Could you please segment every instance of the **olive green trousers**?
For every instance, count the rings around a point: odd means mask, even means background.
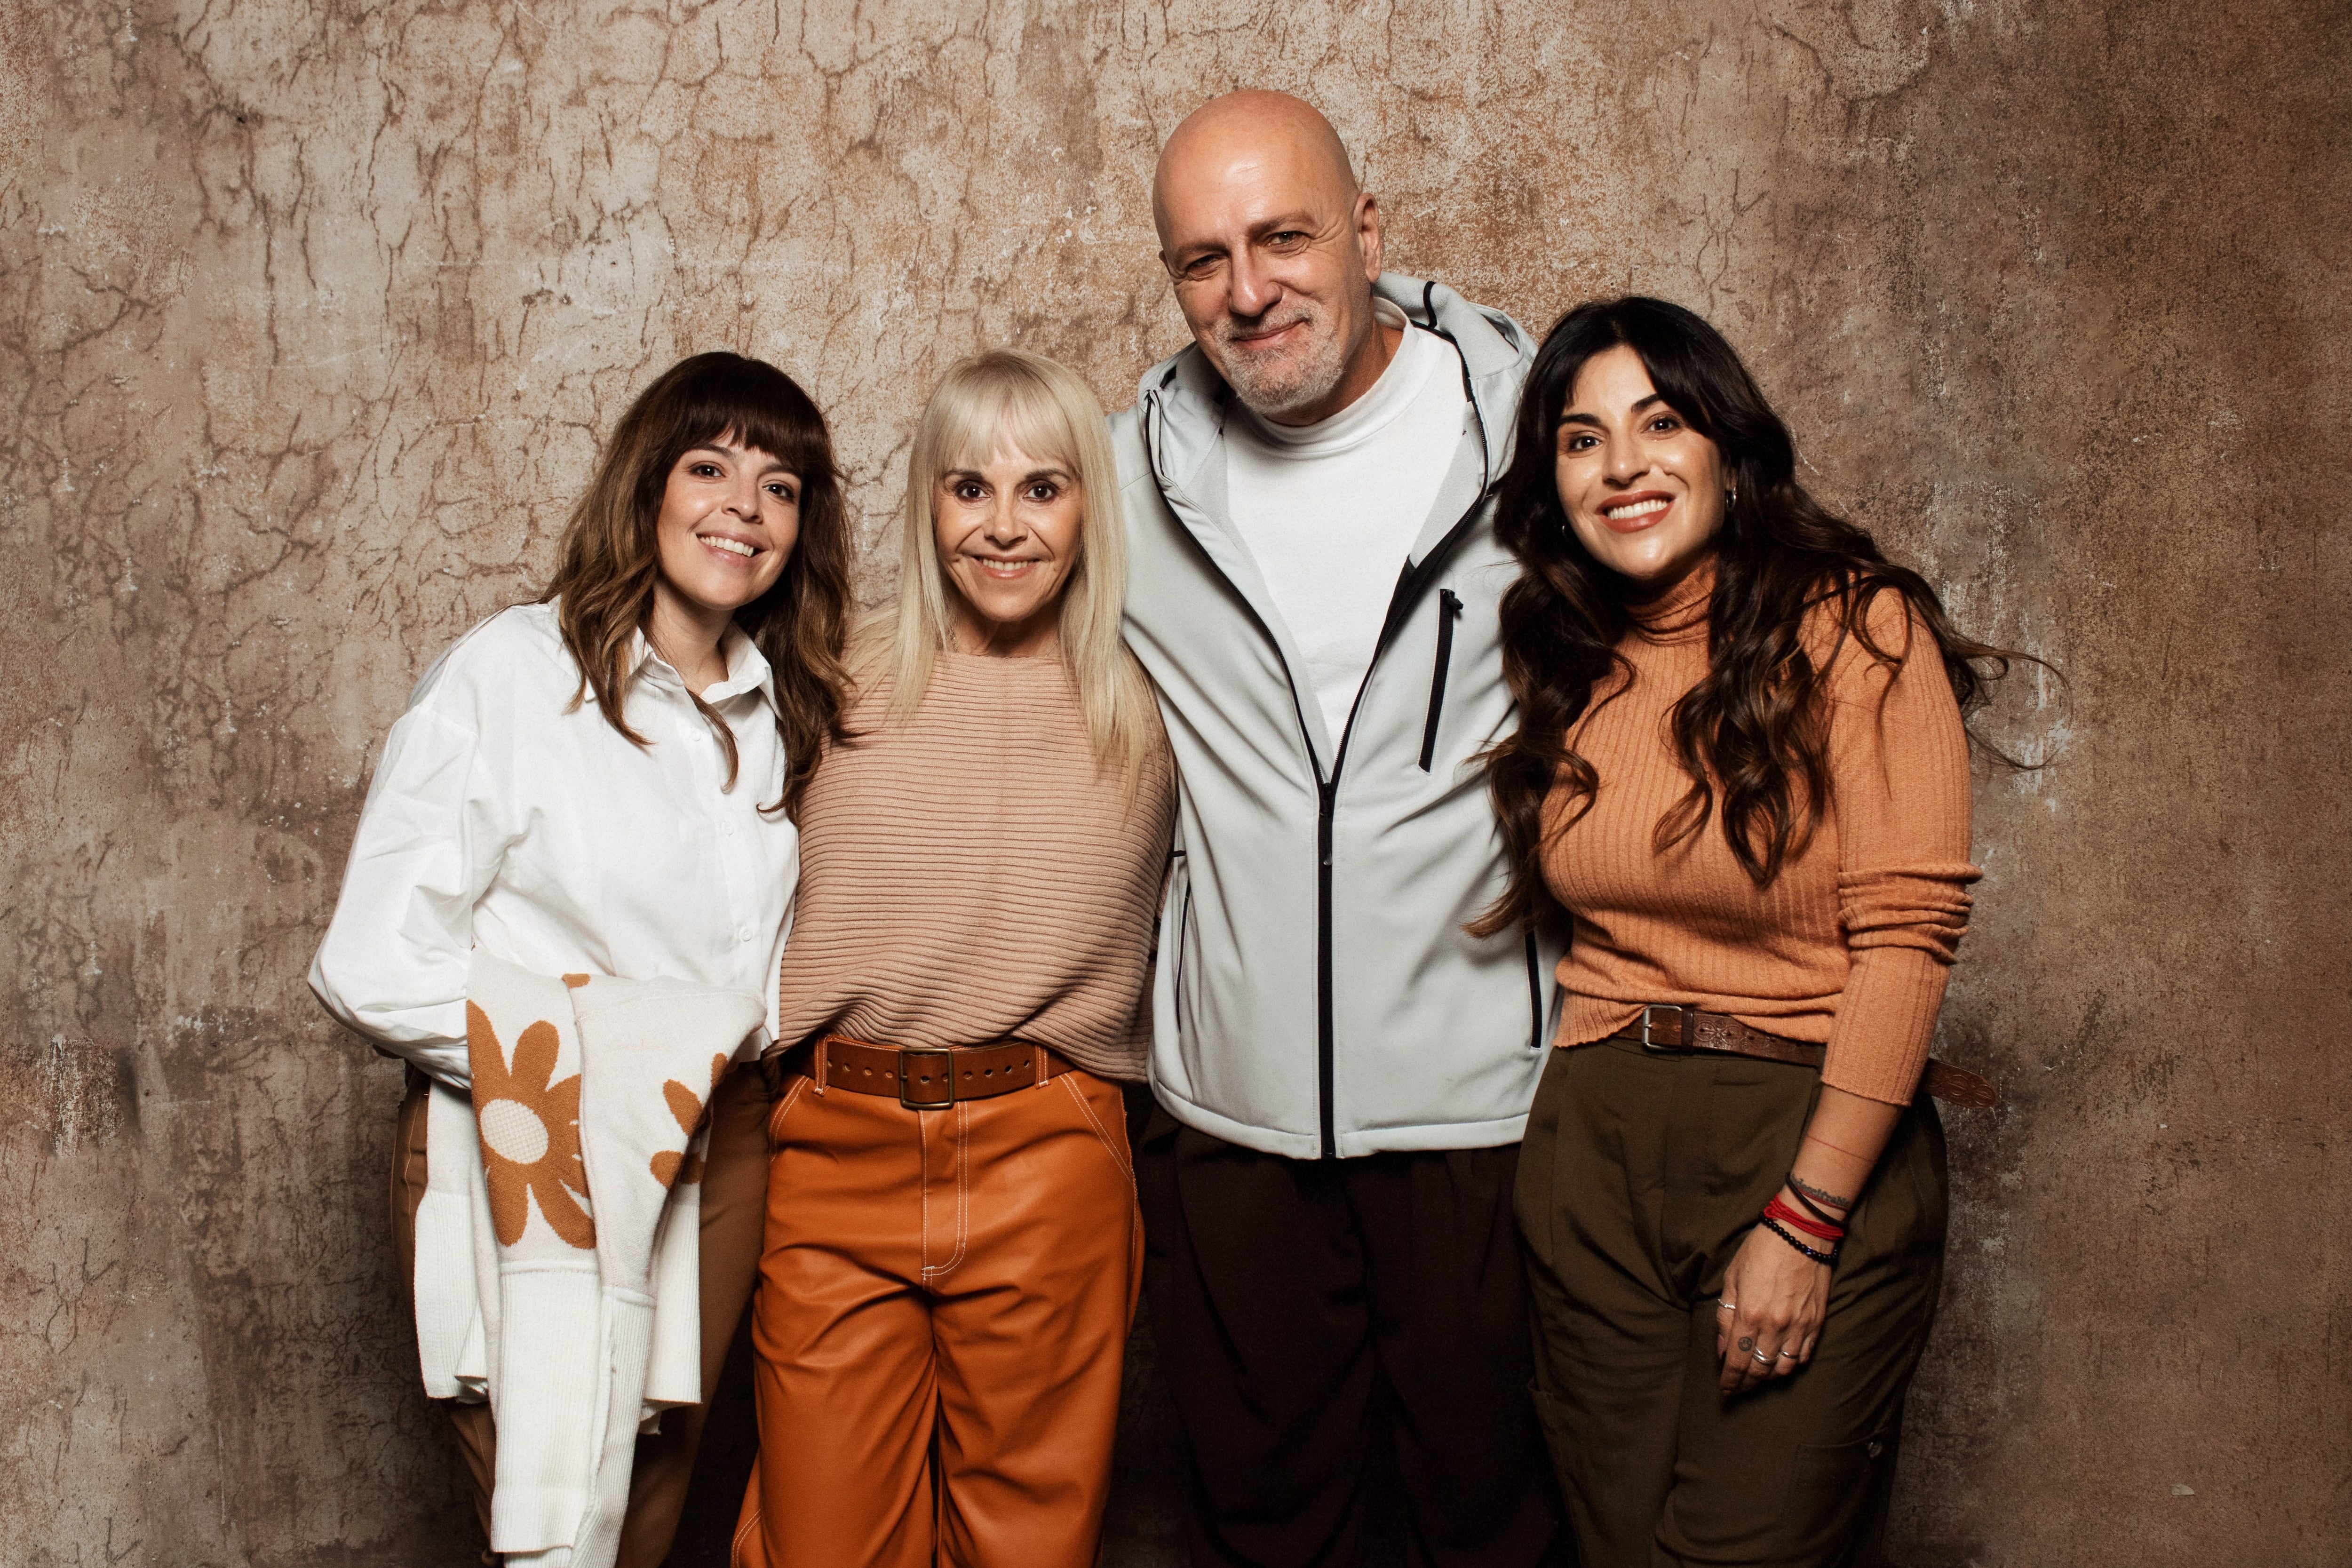
[[[1854,1566],[1876,1563],[1906,1392],[1932,1321],[1941,1281],[1947,1202],[1946,1148],[1932,1101],[1925,1098],[1904,1114],[1853,1215],[1813,1361],[1798,1373],[1727,1399],[1717,1391],[1717,1300],[1727,1268],[1790,1167],[1821,1083],[1814,1069],[1727,1055],[1652,1053],[1631,1042],[1604,1041],[1553,1053],[1531,1110],[1517,1171],[1516,1209],[1527,1245],[1536,1346],[1536,1400],[1584,1568],[1668,1568],[1668,1564]]]

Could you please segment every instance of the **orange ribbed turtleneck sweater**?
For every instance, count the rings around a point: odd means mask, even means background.
[[[801,871],[794,913],[782,963],[779,1049],[826,1030],[890,1046],[959,1047],[1016,1038],[1055,1048],[1088,1070],[1118,1079],[1141,1079],[1150,1028],[1143,991],[1171,830],[1174,784],[1163,740],[1146,766],[1137,799],[1126,802],[1118,771],[1098,769],[1076,697],[1058,658],[1009,658],[941,652],[917,712],[903,720],[888,712],[887,685],[868,688],[855,698],[846,723],[861,739],[827,750],[800,811]]]
[[[1707,671],[1711,563],[1635,613],[1636,625],[1617,648],[1632,667],[1631,681],[1605,677],[1568,742],[1597,769],[1601,784],[1590,812],[1559,832],[1572,798],[1559,787],[1546,803],[1546,883],[1574,917],[1574,941],[1558,973],[1570,995],[1556,1045],[1579,1046],[1624,1030],[1645,1003],[1675,1003],[1728,1015],[1774,1035],[1827,1044],[1823,1082],[1882,1102],[1908,1103],[1924,1066],[1951,962],[1969,910],[1969,763],[1959,713],[1933,640],[1896,593],[1881,593],[1872,606],[1868,628],[1882,648],[1908,655],[1892,672],[1852,639],[1839,647],[1833,608],[1816,609],[1804,629],[1816,665],[1828,660],[1830,804],[1809,845],[1788,857],[1773,883],[1759,889],[1729,851],[1717,807],[1701,834],[1661,853],[1654,828],[1690,786],[1673,750],[1667,711]]]

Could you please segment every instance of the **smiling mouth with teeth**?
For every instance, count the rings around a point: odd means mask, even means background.
[[[745,557],[751,557],[759,552],[755,547],[748,543],[723,536],[701,536],[701,542]]]
[[[1653,499],[1621,506],[1603,508],[1602,516],[1613,520],[1621,520],[1647,515],[1666,510],[1671,503],[1664,500]]]

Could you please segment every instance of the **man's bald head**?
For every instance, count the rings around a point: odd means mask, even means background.
[[[1311,105],[1289,94],[1264,89],[1241,89],[1210,100],[1181,121],[1164,144],[1156,167],[1153,186],[1153,216],[1164,249],[1169,237],[1167,204],[1171,191],[1180,201],[1196,194],[1203,184],[1221,184],[1256,169],[1316,186],[1339,205],[1351,205],[1360,189],[1344,145],[1328,120]]]
[[[1378,328],[1370,289],[1381,269],[1381,242],[1377,203],[1359,188],[1345,149],[1328,121],[1310,105],[1286,93],[1244,89],[1211,100],[1179,124],[1161,152],[1153,182],[1153,210],[1162,254],[1195,341],[1244,403],[1265,417],[1287,424],[1309,424],[1344,407],[1375,383],[1394,348],[1394,336]]]

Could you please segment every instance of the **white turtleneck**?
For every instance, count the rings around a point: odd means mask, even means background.
[[[1384,299],[1374,303],[1382,322],[1404,328],[1397,352],[1375,384],[1344,410],[1309,426],[1287,426],[1268,423],[1236,402],[1225,427],[1229,513],[1308,668],[1307,673],[1335,746],[1369,668],[1392,592],[1460,445],[1468,414],[1458,354],[1443,337],[1406,323],[1401,311]]]

